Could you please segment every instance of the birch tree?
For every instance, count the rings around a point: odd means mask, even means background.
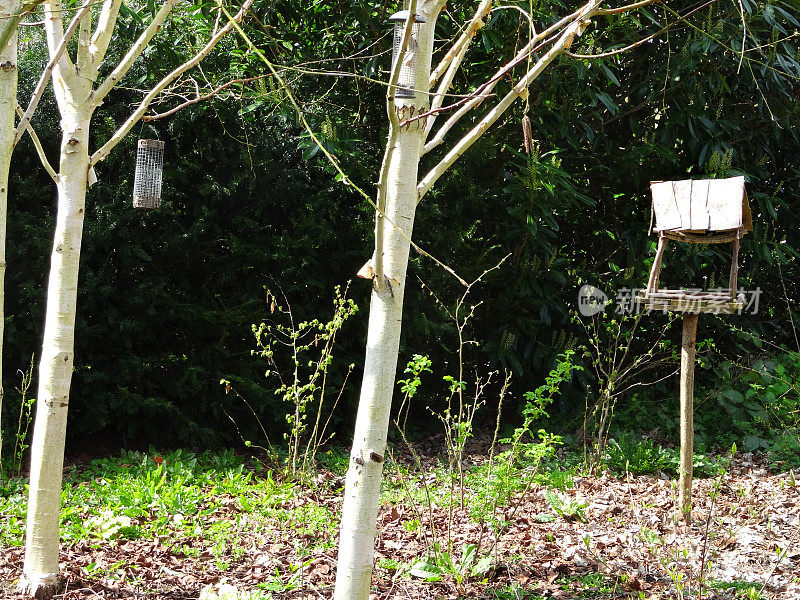
[[[15,120],[18,72],[17,65],[17,39],[16,24],[12,25],[13,16],[20,12],[18,0],[0,0],[0,23],[4,23],[0,36],[0,415],[2,411],[4,391],[2,384],[2,368],[4,324],[4,285],[6,266],[5,246],[9,172],[13,145],[13,135]],[[0,453],[2,453],[2,435],[0,431]]]
[[[481,0],[474,15],[435,68],[431,69],[436,22],[445,0],[411,0],[405,4],[409,11],[387,89],[387,107],[390,129],[379,177],[375,232],[375,253],[359,274],[373,281],[363,379],[344,497],[334,600],[368,600],[382,471],[399,348],[407,266],[417,205],[446,171],[494,124],[518,98],[527,96],[528,87],[559,56],[565,54],[595,17],[637,9],[653,2],[648,0],[616,8],[601,8],[601,0],[591,0],[539,32],[531,24],[531,36],[515,56],[467,96],[454,101],[448,92],[478,30],[483,26],[492,9],[492,0]],[[467,113],[483,104],[491,105],[482,118],[462,137],[451,144],[430,170],[419,176],[420,157],[444,144],[448,134]],[[395,95],[401,67],[413,66],[413,97]],[[492,93],[498,83],[516,69],[524,70],[508,92],[497,100]],[[435,129],[439,117],[448,108],[450,115]]]
[[[17,105],[17,35],[16,26],[11,27],[12,14],[20,13],[18,0],[0,0],[0,23],[7,21],[0,36],[0,415],[3,411],[3,332],[5,321],[5,296],[6,256],[6,214],[8,210],[8,173],[11,166],[11,155],[14,139],[13,135],[15,116]],[[0,454],[3,450],[3,436],[0,430]]]
[[[108,74],[100,78],[101,66],[112,40],[122,0],[103,0],[93,27],[94,14],[91,3],[78,11],[65,31],[62,16],[64,9],[60,0],[44,1],[44,17],[50,60],[17,127],[15,144],[27,126],[52,72],[53,88],[61,118],[62,135],[59,167],[56,177],[58,204],[48,287],[42,353],[40,361],[36,414],[31,453],[31,465],[24,567],[19,592],[41,598],[48,598],[58,591],[62,580],[58,566],[59,545],[58,522],[69,393],[73,364],[73,353],[78,274],[87,187],[93,182],[95,165],[104,159],[143,116],[154,99],[169,85],[203,60],[242,17],[254,0],[246,0],[234,18],[222,27],[216,27],[205,45],[189,60],[162,78],[145,96],[141,103],[110,138],[98,149],[90,154],[89,139],[92,115],[112,90],[125,76],[159,30],[178,0],[165,0],[147,26],[130,47],[116,66],[101,69]],[[73,57],[66,50],[69,34],[77,29],[78,43]]]
[[[6,248],[6,240],[8,201],[8,189],[11,158],[16,142],[15,115],[21,112],[17,99],[18,75],[18,27],[23,17],[41,4],[42,0],[35,0],[29,3],[22,3],[17,0],[0,0],[0,89],[0,326],[0,374],[2,374],[4,344]],[[56,175],[46,156],[37,136],[29,124],[22,131],[28,130],[40,159],[46,170],[55,181]],[[4,390],[0,376],[0,413],[2,413]],[[74,28],[68,28],[65,34],[65,44],[74,32]],[[84,14],[90,8],[84,7],[78,14]],[[0,452],[2,452],[2,435],[0,431]],[[44,69],[49,76],[50,69]]]

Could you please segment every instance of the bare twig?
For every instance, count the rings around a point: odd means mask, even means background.
[[[25,128],[29,134],[39,157],[42,164],[48,174],[57,185],[59,181],[58,176],[47,158],[41,143],[37,135],[29,123]],[[18,105],[16,109],[17,113],[21,118],[24,114],[22,108]]]
[[[263,75],[259,76],[232,80],[216,88],[207,94],[201,95],[195,83],[196,91],[196,98],[188,99],[183,103],[165,112],[147,116],[143,116],[141,120],[146,122],[158,120],[172,115],[184,108],[188,106],[208,99],[215,96],[229,87],[238,83],[245,83],[256,80],[262,79],[268,77],[268,75]]]

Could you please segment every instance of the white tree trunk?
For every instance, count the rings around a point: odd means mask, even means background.
[[[87,41],[91,28],[91,3],[76,13],[65,32],[61,18],[61,0],[45,0],[45,26],[51,59],[53,88],[61,117],[62,140],[59,172],[57,177],[58,207],[49,279],[42,355],[40,361],[36,416],[31,452],[31,467],[28,506],[25,559],[19,587],[21,592],[41,598],[50,598],[58,589],[62,579],[58,567],[60,497],[70,384],[72,376],[78,275],[87,183],[91,163],[88,145],[91,115],[106,95],[126,74],[160,28],[177,0],[165,0],[151,21],[106,80],[93,90],[98,67],[103,60],[115,26],[120,0],[104,0],[94,35]],[[158,93],[208,55],[222,38],[241,20],[254,0],[246,0],[234,18],[214,33],[205,46],[189,60],[163,78],[145,98],[135,112],[95,156],[95,162],[104,158],[138,120]],[[63,51],[69,38],[79,25],[80,31],[75,62]],[[29,108],[28,118],[35,108],[35,97]]]
[[[340,537],[335,600],[368,599],[384,455],[399,348],[406,272],[410,245],[394,228],[387,228],[384,247],[384,270],[389,281],[380,292],[372,290],[365,364],[350,464],[347,475]],[[385,215],[410,237],[417,203],[416,176],[422,141],[419,126],[413,126],[411,131],[403,131],[398,135],[389,174]]]
[[[62,137],[58,189],[58,207],[48,287],[43,345],[40,363],[35,427],[31,450],[31,465],[24,572],[20,582],[20,591],[41,598],[48,598],[58,591],[61,581],[58,562],[60,498],[69,393],[72,371],[78,274],[89,161],[88,144],[91,109],[87,108],[91,82],[74,78],[68,92],[59,73],[55,72],[54,77],[57,98],[62,116]]]
[[[336,582],[334,600],[367,600],[369,595],[382,471],[398,357],[407,266],[415,212],[419,197],[416,184],[425,131],[425,118],[399,128],[395,137],[386,180],[386,222],[381,247],[376,249],[383,257],[384,284],[374,281],[371,300],[365,363],[353,444],[347,476],[341,524]],[[427,95],[435,23],[439,10],[439,5],[418,10],[428,21],[421,26],[418,43],[416,79],[417,98],[395,101],[395,108],[400,120],[427,110],[429,103]]]
[[[4,390],[2,383],[4,326],[5,315],[4,310],[4,280],[6,268],[6,235],[8,184],[11,157],[13,149],[18,74],[17,63],[17,35],[14,31],[5,47],[0,49],[0,415],[2,411]],[[18,10],[19,4],[18,0],[0,0],[0,20]],[[3,436],[0,432],[0,459],[2,456]]]

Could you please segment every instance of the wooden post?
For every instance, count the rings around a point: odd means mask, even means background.
[[[666,248],[667,238],[660,233],[658,242],[657,251],[651,270],[647,286],[647,296],[658,291],[658,285],[661,265],[665,248]]]
[[[737,296],[738,260],[738,256],[740,244],[739,237],[739,232],[737,231],[736,237],[732,243],[732,260],[729,279],[729,285],[731,301],[735,301]]]
[[[682,336],[680,386],[681,433],[680,464],[679,495],[679,505],[685,523],[691,523],[693,461],[693,440],[694,436],[693,415],[693,398],[695,351],[697,328],[699,317],[699,313],[685,313],[683,317],[683,331]]]

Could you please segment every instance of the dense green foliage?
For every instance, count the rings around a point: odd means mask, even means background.
[[[796,374],[792,315],[799,292],[797,228],[800,94],[797,37],[799,11],[787,1],[744,1],[745,52],[739,2],[717,0],[657,37],[629,51],[599,59],[558,58],[531,87],[529,114],[539,149],[529,156],[522,151],[520,104],[470,150],[420,206],[414,235],[421,246],[471,280],[509,254],[511,258],[473,291],[482,302],[469,326],[468,369],[513,369],[515,397],[538,386],[560,352],[586,343],[584,329],[573,321],[577,290],[585,282],[609,292],[644,286],[655,243],[647,234],[650,180],[745,174],[756,227],[742,244],[741,286],[762,291],[758,315],[701,319],[700,338],[713,338],[717,351],[697,374],[700,388],[717,390],[722,362],[729,363],[727,389],[709,395],[708,414],[720,412],[718,398],[745,408],[755,358]],[[249,401],[271,434],[285,428],[287,407],[274,393],[277,384],[264,376],[267,365],[255,355],[251,325],[272,319],[263,288],[280,289],[300,320],[329,319],[334,286],[349,281],[372,252],[373,210],[341,182],[301,128],[284,92],[268,77],[136,129],[98,169],[100,181],[90,190],[81,266],[76,347],[69,430],[73,439],[91,435],[136,448],[148,443],[210,445],[256,438],[259,428],[248,408],[218,385],[225,378]],[[311,125],[359,186],[372,190],[387,126],[380,80],[388,67],[387,4],[368,2],[303,4],[289,0],[258,4],[245,29],[277,65],[306,67],[284,72]],[[13,161],[6,288],[5,429],[16,423],[15,374],[39,351],[55,194],[26,139]],[[457,282],[429,260],[412,256],[400,365],[415,353],[427,354],[440,375],[453,360],[456,341],[452,323],[420,281],[449,304],[461,293]],[[137,93],[182,59],[182,48],[195,46],[214,15],[211,4],[184,11],[96,115],[93,141],[100,145],[141,96]],[[640,40],[695,6],[688,2],[669,2],[628,15],[602,17],[571,50],[593,55]],[[358,279],[349,294],[362,309],[339,334],[330,387],[338,389],[350,363],[356,364],[333,420],[340,432],[351,427],[360,378],[369,285]],[[516,11],[494,11],[456,84],[459,93],[472,89],[504,61],[527,33]],[[151,213],[135,212],[130,206],[136,136],[167,141],[163,207]],[[728,266],[727,248],[705,247],[672,248],[664,261],[665,284],[724,285]],[[202,68],[210,84],[263,74],[264,67],[239,39],[231,36]],[[577,372],[557,411],[566,428],[577,428],[587,394],[594,394],[590,370]],[[34,123],[52,158],[57,149],[57,112],[47,96]],[[26,99],[44,59],[41,46],[33,42],[22,59],[22,99]],[[670,379],[635,396],[636,405],[654,416],[662,400],[676,395]],[[539,26],[566,12],[560,2],[520,2]],[[117,54],[147,20],[145,7],[123,14]],[[439,35],[453,35],[473,4],[461,2],[440,18]],[[638,332],[644,345],[664,323],[664,316],[652,315]],[[737,425],[743,420],[733,414],[727,428],[754,436]],[[307,70],[347,72],[354,77],[332,77]],[[422,391],[429,404],[440,390],[435,385]],[[780,409],[797,417],[797,404]]]

